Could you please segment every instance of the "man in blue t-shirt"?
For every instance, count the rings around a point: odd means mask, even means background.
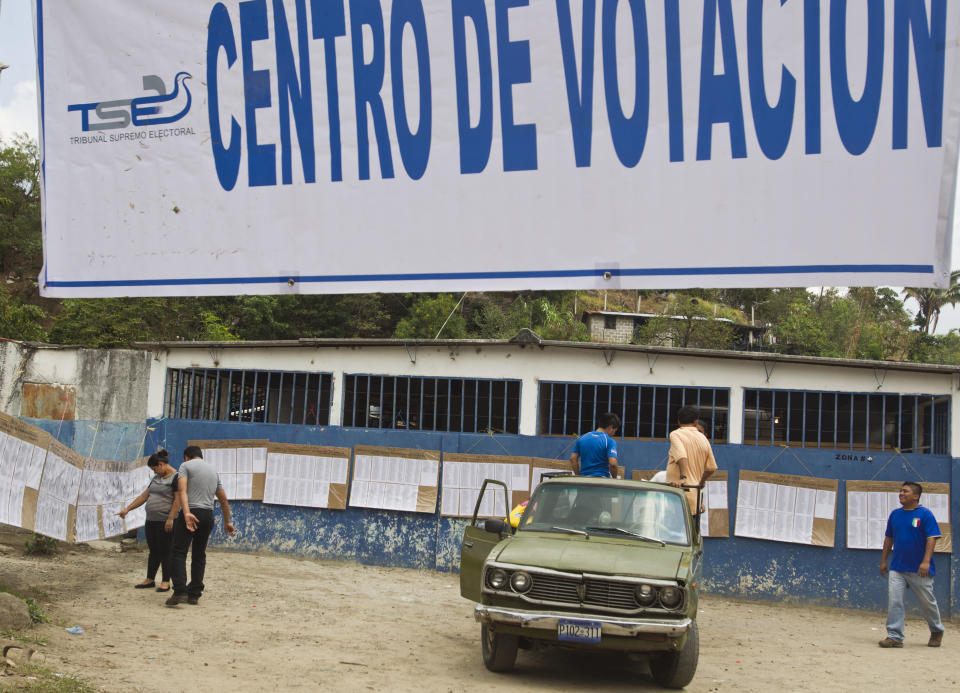
[[[594,477],[617,478],[617,446],[613,438],[620,426],[619,417],[613,413],[606,413],[599,418],[597,429],[582,436],[576,441],[570,460],[574,473],[584,476]]]
[[[899,501],[903,507],[893,511],[888,520],[883,547],[880,570],[881,574],[888,574],[888,559],[892,551],[893,559],[889,564],[887,637],[879,642],[881,648],[902,648],[904,637],[904,595],[908,586],[914,593],[930,630],[929,647],[940,647],[944,631],[933,589],[935,570],[933,555],[936,540],[941,534],[936,519],[931,511],[919,504],[923,488],[917,483],[908,481],[903,483],[899,493]]]

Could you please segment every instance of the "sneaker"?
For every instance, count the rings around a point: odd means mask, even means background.
[[[193,596],[188,596],[186,600],[187,604],[192,605],[198,605],[199,601],[199,597]]]
[[[879,647],[884,648],[903,648],[903,642],[887,637],[879,642]]]
[[[176,607],[180,604],[187,599],[185,595],[173,593],[165,602],[166,607]]]
[[[943,630],[938,632],[931,632],[930,638],[928,642],[928,647],[940,647],[942,643],[943,635]]]

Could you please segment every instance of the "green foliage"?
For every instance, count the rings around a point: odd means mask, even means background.
[[[705,301],[689,294],[677,294],[668,314],[650,319],[635,331],[634,339],[636,343],[645,344],[712,349],[728,349],[736,339],[735,329],[730,323],[714,318],[712,305]]]
[[[40,604],[34,599],[29,597],[24,600],[27,605],[32,624],[45,623],[49,621]]]
[[[414,302],[407,316],[400,320],[393,336],[404,339],[432,339],[438,336],[447,339],[461,339],[467,336],[465,319],[459,312],[458,300],[450,294],[421,294]]]
[[[39,164],[37,145],[25,135],[18,135],[10,143],[0,140],[0,269],[4,277],[12,271],[28,272],[34,277],[40,270],[41,242]]]
[[[59,545],[56,539],[55,539],[35,533],[25,540],[25,554],[32,555],[52,555],[57,553]]]
[[[21,681],[14,679],[10,682],[10,687],[14,690],[30,693],[94,693],[98,690],[78,678],[54,672],[48,667],[27,664],[16,668],[16,673],[28,679]]]
[[[11,295],[4,287],[0,286],[0,337],[24,341],[44,341],[47,335],[41,323],[48,317],[40,307],[31,304],[25,303]]]

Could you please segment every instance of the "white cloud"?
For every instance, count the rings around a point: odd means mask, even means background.
[[[36,141],[38,134],[38,112],[36,83],[32,81],[23,81],[13,85],[12,90],[5,83],[3,91],[11,98],[5,98],[0,106],[0,137],[6,140],[10,139],[16,134],[24,132]]]

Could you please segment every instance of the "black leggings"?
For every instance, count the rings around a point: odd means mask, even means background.
[[[172,579],[171,560],[172,533],[164,532],[164,521],[146,521],[144,529],[149,550],[147,570],[147,580],[154,580],[159,567],[162,566],[163,583]]]

